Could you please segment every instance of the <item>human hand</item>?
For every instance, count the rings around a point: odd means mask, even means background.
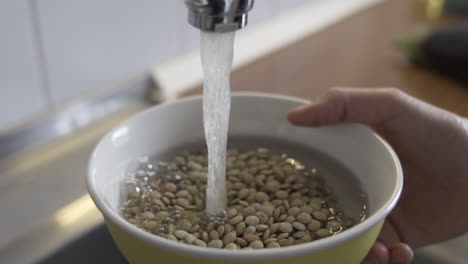
[[[405,177],[404,187],[400,201],[385,222],[378,240],[363,263],[396,264],[410,264],[414,255],[411,248],[424,246],[449,239],[468,231],[468,212],[466,208],[468,197],[468,122],[459,116],[426,103],[410,96],[396,89],[387,88],[379,89],[359,89],[333,88],[312,104],[293,109],[288,114],[288,118],[291,123],[302,126],[320,126],[331,125],[342,122],[355,122],[368,125],[388,141],[395,150],[401,161]]]

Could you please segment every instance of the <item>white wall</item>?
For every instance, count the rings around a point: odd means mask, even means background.
[[[182,18],[174,15],[177,11],[178,1],[170,0],[140,0],[136,1],[120,0],[40,0],[38,4],[40,21],[44,42],[44,47],[49,77],[49,88],[51,92],[53,103],[57,104],[68,100],[92,89],[100,87],[134,72],[142,72],[150,65],[159,63],[178,55],[183,45],[179,40],[178,24],[182,22]]]
[[[53,106],[62,104],[91,91],[145,70],[199,47],[199,32],[187,24],[186,8],[183,0],[79,0],[0,0],[0,131],[15,123]],[[274,15],[278,15],[304,2],[313,0],[256,0],[255,6],[249,17],[251,27]]]
[[[31,19],[29,6],[27,0],[0,0],[0,129],[9,127],[33,114],[41,111],[46,108],[46,99],[47,93],[43,90],[39,68],[39,62]]]

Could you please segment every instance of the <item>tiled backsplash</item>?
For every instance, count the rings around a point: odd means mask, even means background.
[[[0,6],[0,132],[34,115],[86,93],[132,75],[149,69],[153,66],[164,62],[198,47],[198,31],[189,26],[186,20],[186,10],[183,0],[138,0],[134,1],[116,0],[81,0],[2,0]],[[303,3],[317,0],[256,0],[255,6],[250,15],[250,27],[289,10]]]

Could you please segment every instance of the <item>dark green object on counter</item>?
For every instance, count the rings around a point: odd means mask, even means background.
[[[444,3],[444,10],[448,11],[449,12],[464,14],[468,14],[468,1],[466,0],[445,0]]]
[[[443,29],[433,32],[421,31],[406,39],[398,43],[406,54],[410,61],[416,65],[426,67],[463,83],[468,84],[468,23],[459,25],[447,27]]]

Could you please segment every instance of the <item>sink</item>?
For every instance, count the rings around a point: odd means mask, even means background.
[[[467,247],[468,243],[468,234],[466,234],[450,240],[445,242],[423,248],[416,251],[414,264],[466,264],[468,257]]]
[[[106,227],[102,224],[101,224],[79,237],[77,240],[70,243],[52,254],[37,262],[37,264],[61,264],[65,263],[70,264],[80,264],[84,263],[93,264],[111,263],[116,264],[126,264],[128,263],[119,251]]]

